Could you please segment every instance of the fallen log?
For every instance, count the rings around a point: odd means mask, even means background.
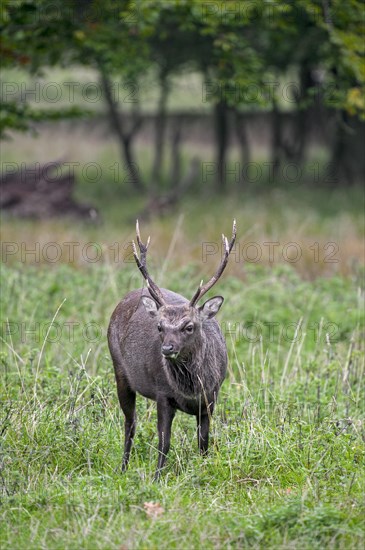
[[[86,219],[95,220],[99,218],[98,212],[93,206],[75,201],[72,195],[75,187],[75,178],[73,173],[63,174],[61,169],[63,164],[60,160],[42,165],[36,164],[34,167],[23,165],[18,169],[0,176],[0,208],[15,217],[39,219],[66,216],[71,216]]]

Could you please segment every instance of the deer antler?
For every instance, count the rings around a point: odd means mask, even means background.
[[[211,289],[221,276],[228,262],[228,258],[236,239],[236,220],[233,220],[232,237],[230,241],[222,234],[222,240],[225,251],[224,255],[218,269],[213,277],[204,285],[202,280],[200,285],[190,302],[190,306],[193,308],[206,292]]]
[[[157,303],[160,306],[164,305],[165,301],[161,291],[151,278],[148,272],[146,264],[146,258],[148,247],[150,242],[150,238],[149,236],[146,245],[141,241],[139,227],[139,223],[136,219],[136,236],[138,245],[140,252],[140,258],[138,255],[136,245],[133,239],[132,243],[133,253],[136,263],[146,282],[148,290],[152,297]]]

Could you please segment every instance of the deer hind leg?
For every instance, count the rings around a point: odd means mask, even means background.
[[[135,408],[136,394],[132,391],[124,377],[118,376],[117,379],[117,389],[119,401],[125,417],[125,430],[124,451],[122,465],[122,471],[124,472],[127,468],[136,427],[136,419]]]

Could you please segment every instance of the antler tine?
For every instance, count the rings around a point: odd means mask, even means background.
[[[206,292],[211,289],[221,276],[228,262],[229,255],[234,245],[236,238],[236,234],[237,230],[236,225],[236,221],[234,218],[233,222],[232,233],[232,237],[230,241],[222,234],[222,242],[225,248],[225,252],[221,262],[216,272],[212,278],[204,285],[202,280],[200,285],[190,302],[190,306],[193,308]]]
[[[146,282],[149,292],[154,300],[161,306],[165,303],[162,293],[158,286],[153,281],[148,272],[146,264],[146,259],[148,247],[150,243],[150,237],[148,237],[146,245],[142,242],[140,235],[139,224],[138,220],[136,220],[136,236],[138,245],[140,252],[140,258],[138,255],[136,245],[134,239],[132,242],[133,255],[135,259],[137,266],[142,274]]]
[[[142,248],[143,250],[143,252],[147,252],[148,247],[150,243],[150,236],[148,237],[146,245],[145,246],[141,240],[140,234],[139,223],[138,218],[136,221],[136,235],[138,244],[140,249]],[[142,250],[141,251],[142,253]]]
[[[230,253],[234,245],[236,238],[237,228],[236,219],[233,220],[232,233],[232,237],[229,246],[229,251]]]

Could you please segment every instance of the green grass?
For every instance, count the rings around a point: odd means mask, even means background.
[[[0,548],[38,549],[233,548],[331,548],[358,549],[364,545],[364,403],[362,391],[364,380],[363,310],[358,278],[335,276],[306,281],[288,264],[269,269],[260,265],[247,265],[245,279],[226,275],[219,284],[219,292],[227,298],[219,317],[229,348],[229,368],[214,418],[210,454],[205,460],[198,455],[194,419],[181,413],[174,420],[172,445],[165,474],[159,485],[152,482],[157,456],[155,403],[138,398],[138,427],[128,473],[121,475],[122,417],[117,400],[112,366],[106,343],[106,329],[111,311],[124,293],[140,284],[133,263],[117,267],[106,263],[82,268],[63,264],[52,266],[4,265],[2,269],[3,304],[1,321],[3,343],[1,362],[0,482],[1,486]],[[202,267],[192,262],[170,275],[169,287],[190,297]],[[160,503],[163,513],[156,519],[150,518],[143,507],[146,502]]]

